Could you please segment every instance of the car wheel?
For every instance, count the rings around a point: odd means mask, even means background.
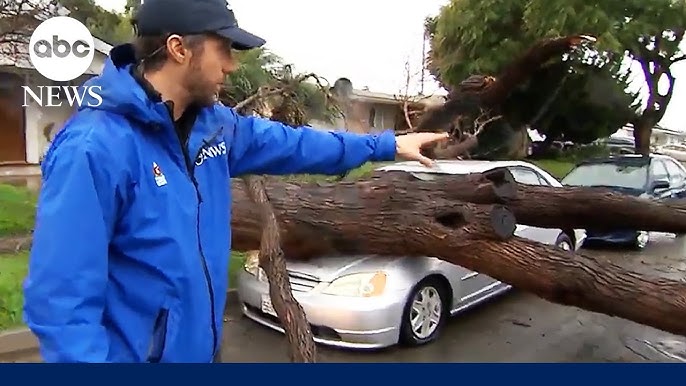
[[[555,243],[555,247],[556,247],[565,251],[572,252],[574,251],[574,245],[570,237],[565,234],[566,233],[561,233],[558,237]]]
[[[445,284],[435,278],[428,278],[423,280],[415,286],[409,297],[403,313],[400,331],[400,343],[407,346],[416,346],[425,344],[434,341],[439,335],[446,321],[449,314],[448,299],[448,289]]]
[[[641,250],[645,248],[649,242],[649,233],[646,231],[638,231],[635,238],[633,242],[633,248],[637,250]]]

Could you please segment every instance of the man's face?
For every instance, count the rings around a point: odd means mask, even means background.
[[[210,35],[192,53],[190,59],[185,66],[182,81],[184,88],[189,92],[190,102],[205,106],[213,104],[216,96],[223,86],[226,76],[237,69],[238,65],[237,61],[231,49],[231,42],[218,36]]]

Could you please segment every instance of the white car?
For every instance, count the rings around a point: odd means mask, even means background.
[[[289,261],[288,271],[294,297],[303,307],[317,342],[332,346],[365,349],[387,347],[398,343],[417,345],[435,341],[448,317],[509,290],[511,286],[483,274],[431,257],[323,256],[306,262]],[[520,184],[562,186],[555,178],[535,165],[521,161],[452,161],[439,161],[436,168],[429,169],[416,162],[402,162],[382,167],[378,171],[404,171],[424,180],[439,173],[452,175],[484,172],[497,167],[507,167]],[[275,330],[283,332],[269,297],[266,275],[258,266],[257,255],[252,253],[238,277],[238,294],[244,315],[252,320]],[[585,230],[548,229],[517,225],[516,235],[569,250],[577,250],[585,239]]]

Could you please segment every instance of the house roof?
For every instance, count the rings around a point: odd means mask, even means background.
[[[682,137],[686,136],[686,132],[680,130],[676,130],[663,127],[659,126],[660,125],[655,125],[652,129],[653,132],[658,133],[663,133],[669,135],[679,136]],[[630,122],[623,127],[616,131],[621,132],[632,133],[634,129],[633,125]]]
[[[352,95],[352,99],[385,104],[396,104],[400,103],[397,95],[390,94],[365,90],[354,89]],[[420,97],[411,95],[410,100],[423,105],[429,105],[444,104],[444,99],[440,96],[433,96]]]

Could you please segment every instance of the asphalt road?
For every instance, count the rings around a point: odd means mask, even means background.
[[[618,318],[551,303],[526,293],[514,291],[452,319],[437,342],[418,348],[394,348],[373,352],[342,350],[319,346],[318,357],[320,362],[647,362],[686,362],[686,339]],[[288,362],[286,338],[241,316],[239,308],[230,309],[226,319],[223,355],[224,362]],[[643,253],[614,250],[585,250],[581,252],[612,260],[621,260],[636,270],[682,280],[686,271],[686,239],[657,234],[656,239]]]

